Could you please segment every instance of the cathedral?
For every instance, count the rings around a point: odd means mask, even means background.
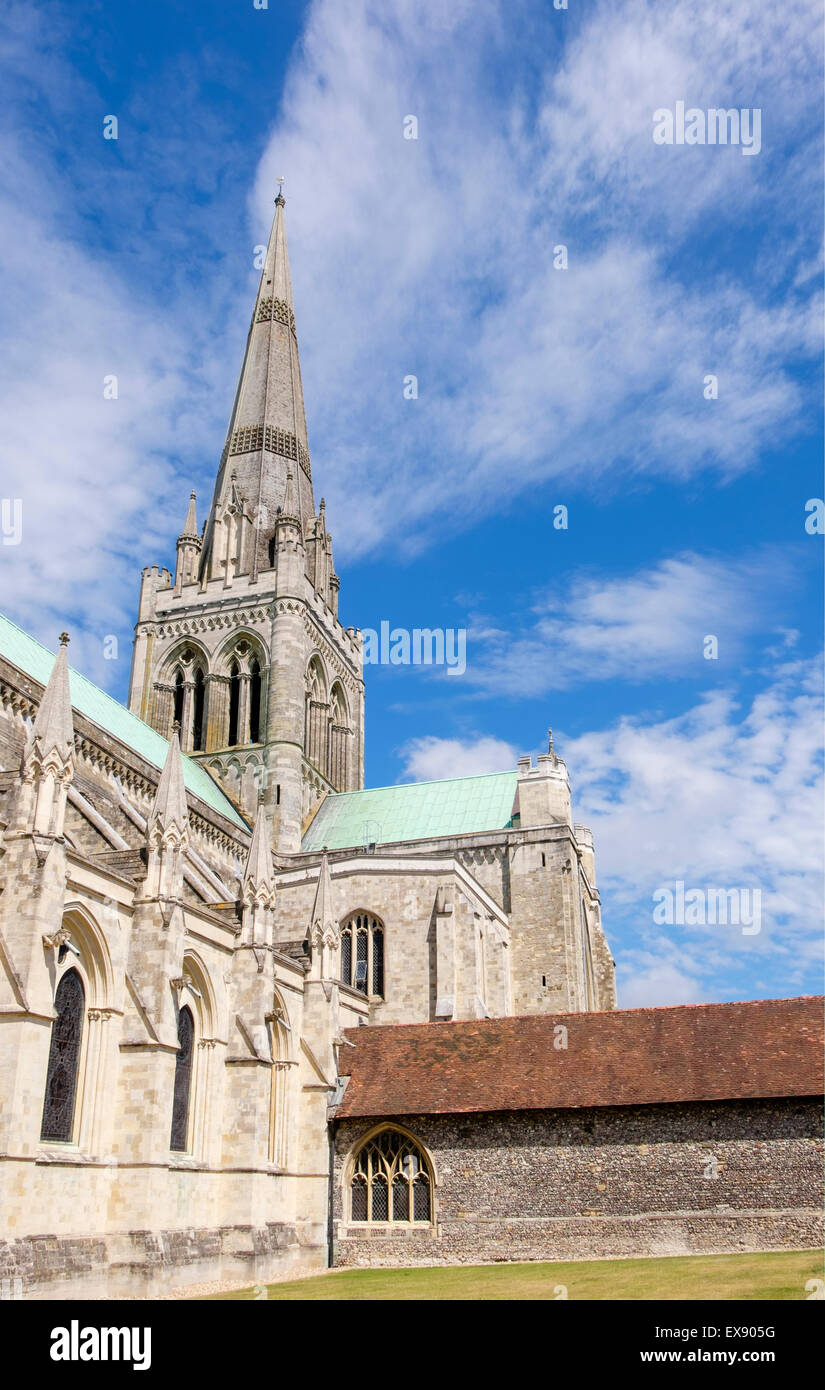
[[[214,491],[201,529],[192,493],[171,569],[154,563],[141,576],[127,709],[69,667],[68,633],[55,654],[0,617],[0,1278],[5,1297],[158,1295],[212,1280],[259,1282],[345,1265],[549,1258],[815,1244],[819,1007],[808,999],[618,1011],[613,960],[603,931],[591,831],[574,821],[567,767],[553,748],[496,774],[365,790],[362,632],[339,621],[339,586],[323,498],[315,505],[282,198],[279,194]],[[719,1187],[695,1176],[708,1155],[717,1163]]]

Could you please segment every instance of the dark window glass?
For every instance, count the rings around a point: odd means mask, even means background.
[[[367,1221],[367,1185],[365,1180],[357,1177],[352,1183],[351,1206],[351,1220],[356,1221]]]
[[[371,1217],[372,1221],[385,1221],[389,1220],[388,1189],[386,1179],[381,1175],[377,1175],[373,1178],[372,1187],[372,1212]]]
[[[409,1221],[409,1183],[404,1176],[398,1175],[393,1182],[393,1221]]]
[[[194,1022],[190,1010],[185,1007],[179,1010],[178,1027],[179,1048],[176,1060],[170,1149],[177,1152],[184,1152],[187,1147],[187,1135],[192,1069],[194,1036]]]
[[[251,673],[250,686],[250,741],[256,743],[260,741],[261,695],[261,677],[260,668],[257,660],[253,658],[250,668]]]
[[[372,941],[372,995],[383,996],[384,990],[384,967],[383,934],[380,928],[374,927]]]
[[[182,725],[183,717],[184,689],[183,674],[178,670],[175,679],[174,704],[174,720],[180,726]]]
[[[235,746],[238,741],[239,695],[238,666],[233,661],[230,671],[229,723],[228,746]]]
[[[69,970],[61,979],[55,995],[55,1008],[57,1016],[52,1026],[41,1132],[41,1139],[57,1142],[70,1142],[72,1137],[85,1003],[85,993],[82,981],[76,970]]]
[[[204,739],[204,705],[205,685],[203,672],[199,670],[195,674],[193,712],[193,750],[202,752],[205,746]]]
[[[351,931],[346,930],[342,933],[341,944],[341,965],[340,978],[347,984],[351,984],[352,960],[352,936]]]
[[[366,929],[358,929],[356,936],[356,955],[354,984],[356,988],[362,992],[367,993],[368,935]]]
[[[426,1174],[420,1173],[412,1185],[413,1197],[413,1220],[418,1221],[428,1222],[430,1218],[430,1188]]]

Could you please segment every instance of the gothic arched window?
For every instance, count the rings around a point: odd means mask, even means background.
[[[40,1140],[68,1143],[72,1141],[85,1008],[85,989],[79,973],[72,968],[61,977],[55,996],[54,1005],[57,1016],[52,1026]]]
[[[170,1149],[177,1152],[185,1152],[188,1146],[188,1127],[193,1062],[195,1025],[192,1014],[188,1007],[183,1007],[179,1010],[178,1021],[178,1038],[179,1048],[176,1059],[174,1082],[172,1124],[171,1128]]]
[[[202,751],[205,747],[205,732],[204,709],[205,683],[203,671],[199,668],[195,673],[194,682],[192,740],[193,751]]]
[[[229,722],[228,747],[236,746],[238,742],[240,695],[239,666],[233,659],[230,668]]]
[[[311,659],[307,672],[306,709],[305,720],[305,752],[308,760],[323,776],[327,776],[328,731],[329,703],[325,673],[320,658],[316,655]]]
[[[423,1152],[414,1140],[393,1129],[383,1129],[366,1141],[356,1155],[349,1186],[350,1192],[350,1221],[382,1224],[432,1222],[432,1179],[429,1166]]]
[[[250,723],[249,730],[250,742],[255,743],[260,742],[261,706],[261,672],[258,660],[253,657],[250,663],[249,719]]]
[[[328,777],[333,786],[340,791],[346,790],[347,774],[349,727],[347,708],[343,690],[338,681],[332,686],[330,712],[328,762]]]
[[[381,921],[368,913],[360,913],[354,915],[344,923],[341,932],[340,977],[343,982],[370,996],[384,998],[384,929]]]

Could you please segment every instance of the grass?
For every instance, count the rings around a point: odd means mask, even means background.
[[[565,1286],[569,1300],[806,1300],[805,1282],[823,1275],[822,1252],[812,1250],[727,1255],[656,1257],[578,1262],[531,1263],[387,1269],[349,1269],[266,1286],[266,1299],[290,1301],[525,1300],[553,1300],[559,1297],[558,1286]],[[262,1286],[212,1297],[223,1300],[262,1299]]]

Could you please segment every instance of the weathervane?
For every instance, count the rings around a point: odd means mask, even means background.
[[[283,195],[283,185],[285,181],[285,176],[281,176],[276,179],[276,181],[279,187],[279,191],[275,200],[276,204],[284,202]]]

